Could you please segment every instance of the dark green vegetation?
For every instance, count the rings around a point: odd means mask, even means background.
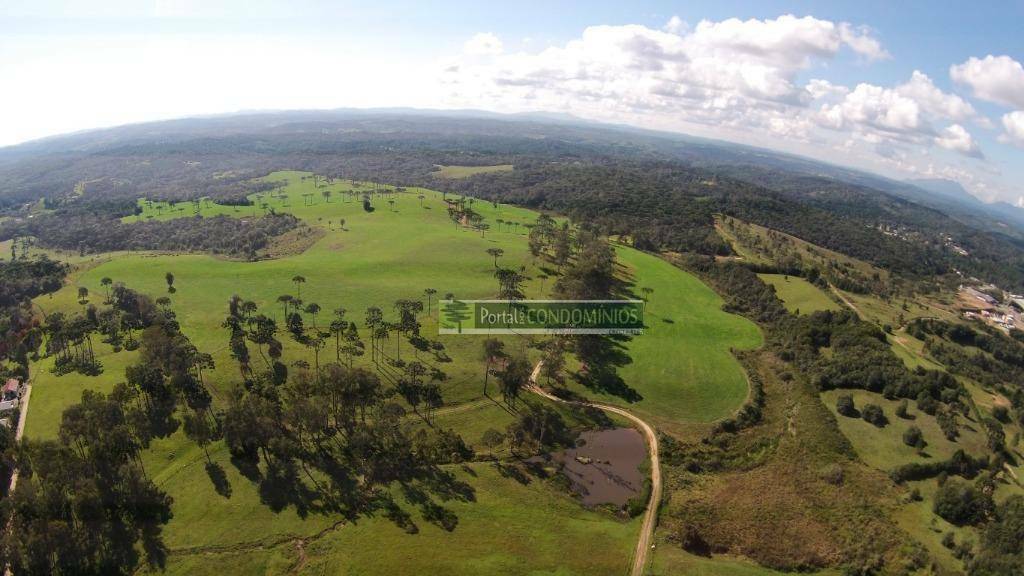
[[[1024,392],[1020,384],[1024,379],[1024,333],[1014,330],[1007,334],[979,322],[971,325],[955,324],[933,319],[916,319],[907,326],[907,333],[925,342],[925,351],[948,367],[951,372],[970,378],[998,390],[1011,399],[1018,410],[1024,409]]]
[[[272,238],[299,227],[299,221],[291,215],[271,214],[250,220],[220,216],[212,218],[197,217],[125,223],[111,218],[109,214],[78,214],[73,210],[60,209],[9,225],[4,234],[15,235],[36,237],[42,246],[67,250],[76,250],[81,254],[106,252],[120,250],[156,250],[205,252],[255,260],[258,254],[267,248]]]

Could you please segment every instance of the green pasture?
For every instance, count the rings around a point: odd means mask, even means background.
[[[244,262],[197,254],[137,253],[83,258],[64,289],[35,301],[44,312],[83,310],[77,295],[79,285],[89,289],[88,303],[101,305],[106,293],[100,279],[107,277],[153,297],[168,296],[185,333],[201,351],[212,354],[217,368],[206,375],[216,406],[222,407],[238,378],[238,366],[228,355],[228,332],[221,326],[232,294],[256,302],[261,312],[282,321],[281,294],[298,295],[323,307],[315,322],[325,327],[338,306],[361,325],[367,306],[380,306],[388,319],[395,316],[393,305],[397,299],[425,299],[424,290],[432,287],[431,313],[421,315],[424,336],[442,341],[452,362],[441,362],[395,338],[386,344],[389,354],[437,365],[450,376],[442,386],[447,405],[437,416],[436,425],[455,429],[474,445],[488,428],[504,429],[514,416],[482,395],[484,369],[480,336],[437,335],[435,302],[449,292],[460,298],[489,298],[497,292],[494,259],[486,249],[503,249],[499,265],[525,270],[527,298],[549,298],[554,279],[541,277],[546,264],[528,254],[525,224],[536,220],[535,212],[476,200],[474,207],[491,227],[484,233],[451,222],[440,192],[416,188],[372,199],[374,211],[365,212],[360,196],[373,185],[339,181],[316,188],[312,176],[294,171],[267,175],[266,181],[288,181],[283,188],[253,197],[256,206],[235,207],[200,201],[199,216],[222,214],[245,219],[271,210],[293,213],[324,234],[305,252],[278,259]],[[276,513],[262,501],[257,485],[239,474],[221,441],[209,446],[209,458],[225,471],[230,494],[219,494],[207,473],[207,455],[179,432],[154,442],[142,457],[148,475],[174,498],[173,519],[165,528],[169,574],[302,572],[306,573],[413,574],[428,568],[454,574],[571,574],[618,573],[626,567],[639,525],[583,508],[562,491],[537,478],[526,484],[499,475],[490,464],[475,464],[455,471],[476,490],[476,503],[445,502],[460,520],[451,535],[423,520],[415,508],[409,508],[421,532],[411,536],[381,517],[335,526],[338,518],[299,514],[291,506]],[[631,361],[619,369],[625,383],[643,398],[631,406],[666,431],[688,422],[707,422],[727,415],[740,406],[748,392],[745,376],[729,349],[758,347],[762,335],[753,323],[721,311],[722,299],[692,276],[654,256],[620,246],[617,250],[622,274],[639,298],[641,287],[650,288],[646,333],[624,344]],[[55,437],[63,408],[79,400],[82,389],[111,390],[137,354],[113,351],[94,334],[94,347],[105,370],[100,376],[52,375],[48,358],[32,365],[34,383],[26,435],[35,439]],[[138,219],[194,217],[194,203],[171,205],[141,201]],[[301,360],[314,364],[314,354],[291,340],[281,329],[286,364]],[[506,350],[536,356],[525,337],[506,337]],[[332,343],[320,353],[322,364],[334,360]],[[585,391],[596,398],[628,404],[617,396]],[[173,273],[175,292],[169,294],[164,274]],[[291,280],[298,274],[307,280],[298,286]],[[259,366],[260,356],[252,344],[254,362]],[[356,361],[369,366],[369,353]]]
[[[743,371],[730,349],[751,349],[762,345],[762,334],[757,326],[745,318],[722,311],[723,302],[717,294],[692,275],[655,256],[624,247],[617,247],[617,256],[623,278],[630,284],[629,289],[636,298],[646,298],[644,334],[624,340],[621,345],[629,361],[618,369],[625,385],[642,397],[633,403],[623,394],[610,390],[588,390],[577,384],[576,389],[601,400],[626,406],[648,418],[657,426],[670,432],[686,423],[712,421],[729,415],[743,403],[750,389]],[[651,289],[648,297],[643,288]]]
[[[840,310],[841,306],[831,299],[826,293],[803,278],[780,274],[758,274],[761,279],[775,288],[776,294],[790,312],[809,313],[822,310]]]
[[[480,166],[444,165],[439,165],[437,170],[432,175],[443,178],[466,178],[478,174],[482,174],[498,172],[505,172],[513,170],[513,165],[509,164],[502,165]]]

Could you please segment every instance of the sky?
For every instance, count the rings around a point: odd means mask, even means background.
[[[460,2],[193,0],[140,0],[92,1],[4,0],[0,15],[0,147],[71,131],[177,117],[257,110],[404,107],[564,113],[587,119],[672,131],[754,145],[864,169],[898,179],[941,178],[955,180],[984,201],[1024,202],[1024,2],[876,1],[837,2],[715,1]]]

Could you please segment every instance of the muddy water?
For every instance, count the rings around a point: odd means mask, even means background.
[[[585,505],[610,504],[621,506],[642,491],[644,478],[639,468],[646,458],[646,446],[642,434],[633,428],[616,428],[605,430],[587,431],[581,434],[578,447],[551,454],[551,460],[563,466],[563,472],[569,479]]]

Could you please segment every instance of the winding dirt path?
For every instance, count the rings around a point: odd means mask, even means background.
[[[25,390],[19,402],[19,418],[16,430],[15,441],[20,442],[22,438],[28,414],[29,403],[32,389],[32,380],[31,373],[25,384]],[[15,468],[11,476],[8,490],[8,494],[12,494],[18,482],[19,474],[19,469]]]
[[[857,306],[849,299],[839,290],[835,286],[830,283],[829,287],[834,294],[847,306],[855,312],[859,319],[866,319]]]
[[[549,393],[537,385],[537,377],[543,363],[538,362],[531,375],[528,390],[553,402],[593,407],[625,417],[638,426],[645,437],[649,449],[651,465],[651,494],[645,511],[637,544],[633,555],[630,576],[643,576],[649,552],[653,545],[658,510],[662,495],[662,482],[659,457],[659,448],[657,436],[653,427],[627,410],[616,406],[593,402],[565,400]]]

